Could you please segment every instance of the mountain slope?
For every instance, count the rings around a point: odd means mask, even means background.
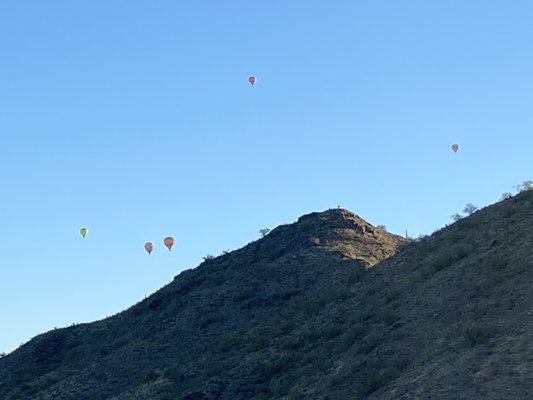
[[[109,319],[42,334],[0,361],[0,399],[190,399],[490,399],[526,399],[532,397],[533,293],[531,288],[533,263],[533,192],[528,192],[483,210],[420,241],[410,242],[374,227],[346,210],[330,210],[301,217],[296,223],[279,227],[262,239],[178,275],[174,281],[144,301]]]

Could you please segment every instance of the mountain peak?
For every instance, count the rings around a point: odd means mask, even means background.
[[[276,227],[265,239],[265,246],[283,247],[289,250],[302,250],[309,247],[317,247],[321,249],[336,252],[349,259],[356,259],[362,262],[367,266],[373,266],[378,262],[393,255],[399,248],[409,241],[400,236],[389,233],[384,228],[374,226],[349,210],[339,208],[337,209],[330,209],[320,212],[314,212],[301,216],[295,223]]]

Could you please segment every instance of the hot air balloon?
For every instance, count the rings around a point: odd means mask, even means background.
[[[149,253],[150,255],[154,248],[155,247],[153,243],[149,241],[150,242],[146,242],[144,246],[145,250]]]
[[[81,228],[80,231],[81,236],[84,238],[85,238],[88,233],[89,232],[87,228]]]
[[[173,237],[169,236],[164,239],[164,245],[171,251],[172,248],[175,243],[175,239]]]
[[[453,153],[457,153],[460,147],[459,144],[453,144],[451,147],[451,149],[455,152]]]
[[[256,77],[254,76],[250,76],[248,79],[249,83],[253,86],[254,85],[256,81]]]

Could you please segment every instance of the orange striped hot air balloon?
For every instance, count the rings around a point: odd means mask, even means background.
[[[248,79],[249,83],[253,86],[254,85],[256,81],[256,77],[254,76],[250,76]]]
[[[175,239],[173,237],[169,236],[164,239],[164,244],[171,252],[171,250],[175,243]]]
[[[153,243],[149,241],[150,242],[146,242],[144,246],[145,249],[148,253],[150,255],[152,251],[153,251],[155,246],[154,245]]]

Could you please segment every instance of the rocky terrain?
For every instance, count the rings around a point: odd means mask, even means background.
[[[105,320],[59,329],[40,335],[0,360],[0,400],[134,400],[347,399],[512,399],[533,399],[533,191],[529,191],[480,211],[425,238],[410,241],[369,224],[349,211],[338,209],[305,215],[293,224],[278,227],[263,238],[233,252],[208,260],[196,268],[182,272],[168,285],[133,307]]]

